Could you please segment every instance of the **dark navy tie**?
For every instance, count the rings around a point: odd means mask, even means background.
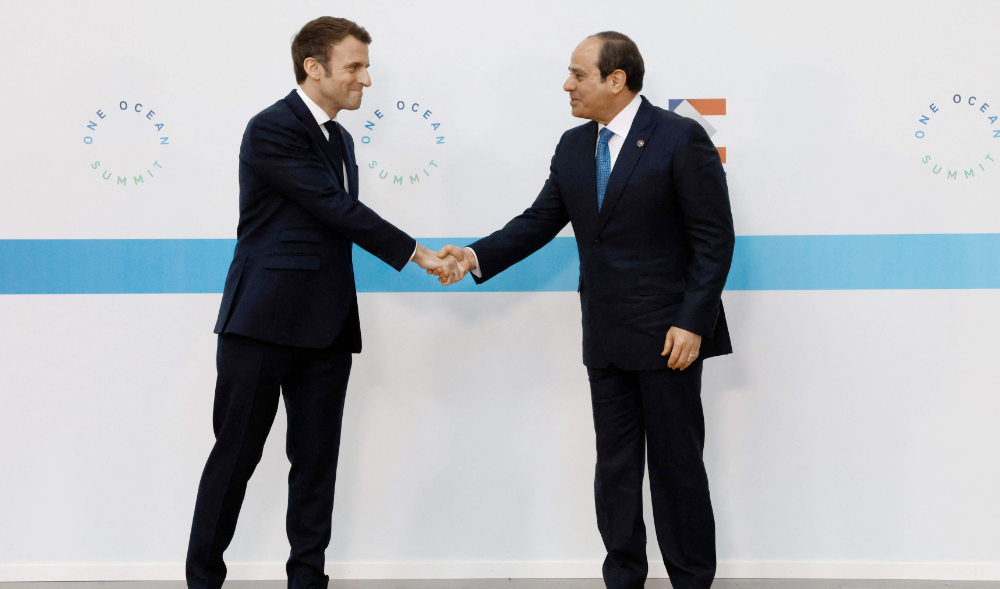
[[[605,127],[600,132],[596,156],[597,164],[597,194],[598,210],[600,210],[603,202],[611,170],[611,162],[608,141],[614,134],[609,128]]]
[[[329,142],[334,159],[336,174],[343,184],[344,180],[343,176],[344,164],[342,140],[341,136],[342,132],[337,122],[332,120],[323,123],[329,134]]]

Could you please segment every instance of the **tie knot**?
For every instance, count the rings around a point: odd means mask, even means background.
[[[335,135],[335,133],[339,133],[339,127],[336,121],[331,119],[322,124],[327,130],[330,134],[330,136],[332,139]]]
[[[599,141],[605,144],[607,144],[610,139],[614,134],[608,127],[604,127],[600,132],[599,137]]]

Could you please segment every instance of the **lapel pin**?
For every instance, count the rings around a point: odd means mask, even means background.
[[[642,147],[645,145],[645,141],[641,139],[640,138],[637,142],[637,146],[641,148]]]

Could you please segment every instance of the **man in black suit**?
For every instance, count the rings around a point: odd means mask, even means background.
[[[549,177],[533,205],[498,231],[464,248],[445,246],[438,255],[454,257],[480,284],[547,244],[568,222],[573,224],[580,258],[580,293],[583,321],[583,358],[590,380],[597,449],[595,492],[598,526],[607,550],[602,572],[608,589],[640,589],[647,575],[646,536],[642,515],[642,484],[647,448],[656,537],[674,588],[710,588],[716,569],[714,519],[703,460],[704,420],[700,395],[702,359],[732,352],[721,297],[733,254],[734,233],[725,175],[716,149],[699,124],[654,106],[640,95],[644,72],[643,60],[633,41],[621,33],[604,32],[585,39],[573,52],[565,87],[574,116],[592,120],[563,134],[552,159]]]
[[[247,483],[259,460],[282,395],[288,420],[286,451],[291,464],[288,483],[287,534],[292,549],[286,565],[289,589],[325,588],[324,555],[331,533],[331,519],[345,395],[353,354],[361,351],[360,326],[352,260],[352,243],[356,243],[399,271],[410,261],[439,276],[443,284],[458,276],[457,262],[442,260],[358,200],[358,173],[351,136],[334,120],[340,110],[359,109],[364,88],[370,86],[368,48],[371,38],[363,28],[346,19],[321,17],[306,24],[291,43],[298,88],[251,119],[243,137],[239,158],[240,214],[234,258],[228,273],[215,332],[219,334],[213,426],[216,438],[199,485],[186,563],[189,589],[219,589],[227,573],[222,554],[232,539]]]

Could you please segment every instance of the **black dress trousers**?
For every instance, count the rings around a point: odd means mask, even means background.
[[[642,589],[648,572],[642,492],[647,453],[656,538],[674,589],[708,589],[714,580],[716,566],[714,518],[703,459],[705,428],[700,394],[702,361],[698,360],[685,370],[624,371],[612,365],[606,368],[588,368],[591,390],[597,449],[595,480],[595,497],[598,526],[607,551],[602,573],[608,589]]]
[[[291,549],[287,563],[288,589],[321,589],[327,587],[328,577],[324,574],[325,552],[331,538],[331,521],[345,396],[352,360],[351,354],[334,345],[325,349],[307,349],[271,344],[231,334],[219,335],[217,358],[218,373],[213,418],[216,442],[210,454],[199,485],[186,563],[187,580],[189,589],[219,589],[227,574],[222,555],[232,540],[248,481],[260,459],[281,396],[287,413],[286,451],[290,464],[286,530]]]

